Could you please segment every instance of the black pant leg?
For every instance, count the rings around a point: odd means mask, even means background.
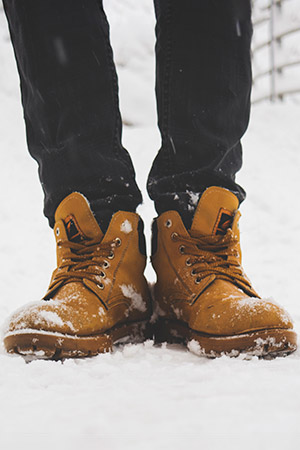
[[[199,196],[208,186],[216,185],[231,189],[242,202],[245,196],[244,190],[235,183],[235,175],[242,165],[242,150],[240,140],[248,125],[250,105],[250,95],[252,80],[250,54],[252,30],[250,0],[154,0],[157,20],[156,33],[157,37],[156,50],[156,87],[158,114],[158,121],[162,137],[162,146],[153,164],[148,181],[148,192],[155,203],[158,214],[170,209],[178,210],[189,226]]]
[[[133,211],[141,201],[141,195],[135,181],[135,173],[129,156],[121,143],[121,121],[118,103],[118,83],[109,40],[109,28],[103,8],[101,0],[4,0],[4,5],[9,25],[21,82],[21,88],[29,151],[38,162],[40,179],[45,193],[45,203],[44,212],[53,227],[55,209],[64,197],[74,191],[79,191],[87,197],[95,214],[104,229],[112,213],[120,209]]]

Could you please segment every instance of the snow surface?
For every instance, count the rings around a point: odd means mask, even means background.
[[[163,345],[156,348],[150,340],[144,344],[120,346],[112,353],[89,359],[54,362],[37,360],[27,365],[21,357],[6,355],[3,349],[0,355],[0,449],[43,449],[86,450],[221,449],[300,449],[300,350],[286,358],[267,360],[222,357],[213,360],[200,357],[180,346]],[[296,330],[300,332],[299,270],[300,236],[299,191],[300,143],[300,106],[291,103],[273,105],[261,104],[253,109],[250,128],[243,141],[245,150],[244,167],[237,179],[248,191],[248,197],[241,209],[243,214],[241,224],[244,265],[247,273],[263,297],[271,296],[286,307],[295,321]],[[54,237],[42,215],[42,194],[37,175],[36,164],[27,154],[16,70],[3,14],[0,10],[0,143],[1,241],[0,317],[3,322],[12,311],[26,303],[38,299],[45,293],[55,261]],[[146,175],[159,145],[159,136],[156,126],[154,94],[154,62],[153,58],[154,26],[153,8],[150,0],[108,0],[107,4],[121,88],[121,104],[125,123],[124,144],[130,151],[134,160],[138,181],[144,193],[144,204],[138,209],[145,222],[148,245],[150,240],[150,224],[155,212],[145,192]],[[146,274],[149,280],[154,281],[153,271],[148,263]],[[189,347],[196,352],[195,344]]]

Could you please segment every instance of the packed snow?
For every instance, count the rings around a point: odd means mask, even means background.
[[[201,351],[193,340],[187,349],[178,345],[155,346],[151,340],[142,344],[131,344],[117,347],[113,353],[85,359],[60,362],[38,360],[27,364],[22,357],[7,355],[2,347],[0,355],[0,448],[7,450],[63,449],[74,450],[223,449],[300,449],[300,350],[285,358],[266,360],[250,357],[208,359],[200,355]],[[288,103],[258,105],[253,108],[250,127],[244,139],[244,166],[237,179],[249,193],[242,207],[241,234],[244,268],[262,297],[272,296],[289,311],[294,321],[296,330],[300,333],[300,304],[298,291],[300,242],[299,181],[300,105],[289,99]],[[42,215],[43,197],[37,174],[37,166],[27,153],[16,69],[3,12],[0,10],[0,141],[1,241],[0,317],[2,322],[17,308],[44,296],[55,264],[55,238]],[[112,28],[112,37],[119,74],[121,103],[124,121],[124,146],[129,149],[134,161],[138,182],[144,194],[144,203],[138,209],[145,223],[148,252],[150,248],[150,225],[155,212],[145,190],[147,173],[160,143],[156,122],[154,88],[154,20],[153,7],[150,0],[106,0],[106,4]],[[149,262],[145,274],[152,283],[155,278]]]
[[[132,232],[132,226],[131,222],[126,219],[124,222],[122,222],[120,229],[120,231],[126,234],[130,234],[128,233]]]
[[[132,285],[128,285],[122,284],[120,287],[123,294],[123,295],[131,300],[131,303],[130,308],[133,309],[143,312],[146,312],[147,308],[146,304],[143,299],[142,295],[136,291]]]

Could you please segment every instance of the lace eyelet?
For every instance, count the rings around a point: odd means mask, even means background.
[[[168,228],[170,228],[172,225],[172,221],[169,219],[165,222],[165,226]]]
[[[198,276],[195,280],[195,284],[200,284],[201,280]]]
[[[107,267],[108,269],[110,265],[108,261],[104,260],[102,266],[102,267],[106,269]]]
[[[171,239],[174,240],[178,237],[178,234],[175,232],[174,231],[171,235]]]
[[[116,246],[119,247],[121,246],[122,242],[120,238],[118,236],[115,240]]]
[[[194,276],[196,276],[196,273],[194,269],[191,270],[191,275]]]
[[[112,250],[108,256],[108,259],[112,260],[115,256],[114,252]]]
[[[183,256],[185,247],[186,246],[182,245],[179,247],[179,251],[181,255],[182,254]]]
[[[98,285],[99,289],[103,290],[104,288],[105,287],[103,283],[99,283]]]
[[[104,279],[105,277],[106,279],[106,273],[102,271],[101,271],[99,275],[100,277]]]
[[[191,262],[190,258],[189,257],[186,261],[186,266],[188,266],[188,267],[192,265]]]
[[[58,226],[56,229],[56,236],[59,236],[60,234],[60,230]]]

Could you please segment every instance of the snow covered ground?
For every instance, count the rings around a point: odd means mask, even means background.
[[[288,357],[271,360],[221,358],[213,360],[198,357],[179,346],[154,347],[152,341],[141,345],[130,345],[116,349],[114,353],[83,360],[70,360],[63,362],[35,361],[27,365],[22,358],[5,355],[3,348],[0,354],[0,449],[21,449],[107,450],[140,449],[259,449],[300,448],[300,350]],[[299,277],[300,229],[299,199],[300,137],[300,104],[285,103],[273,106],[266,104],[253,108],[250,129],[244,139],[244,167],[237,180],[248,190],[248,197],[242,208],[241,230],[245,269],[262,296],[272,296],[286,307],[294,318],[296,330],[300,333],[300,301],[297,289]],[[55,261],[54,237],[42,215],[42,195],[37,176],[36,164],[27,154],[18,87],[18,80],[4,17],[0,10],[0,190],[1,194],[0,235],[1,278],[0,283],[0,322],[16,308],[41,296],[46,289]],[[155,213],[145,191],[146,174],[159,145],[159,136],[155,124],[153,41],[153,12],[150,0],[109,0],[107,8],[111,21],[115,55],[119,70],[122,109],[125,122],[132,125],[124,128],[124,142],[134,158],[138,181],[144,193],[144,203],[139,210],[146,222],[148,242],[150,235],[150,223]],[[146,274],[151,282],[155,278],[149,264]]]

